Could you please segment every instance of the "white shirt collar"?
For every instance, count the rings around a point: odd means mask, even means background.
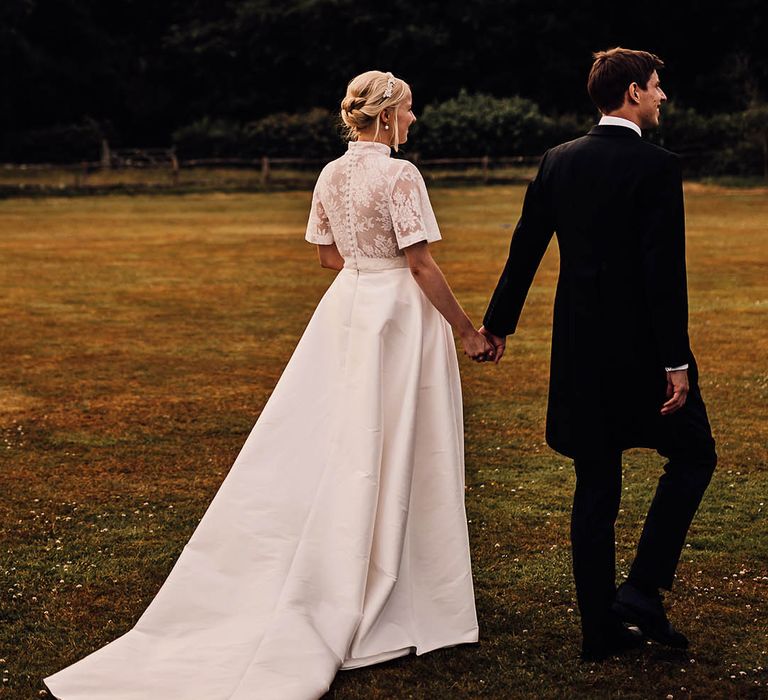
[[[643,136],[639,126],[633,122],[621,117],[602,115],[599,121],[599,125],[606,125],[621,126],[633,129],[639,136]]]

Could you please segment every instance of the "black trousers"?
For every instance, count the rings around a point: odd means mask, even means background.
[[[717,457],[705,406],[697,386],[693,385],[683,409],[662,419],[657,450],[667,461],[647,516],[629,578],[651,589],[671,589],[675,572],[689,527],[716,466]],[[619,509],[622,485],[621,450],[598,447],[573,459],[577,479],[572,512],[571,533],[574,577],[585,639],[597,638],[610,622],[610,607],[615,594],[615,522]]]

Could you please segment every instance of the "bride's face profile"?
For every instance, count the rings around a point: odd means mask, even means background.
[[[409,88],[407,93],[403,99],[397,105],[395,109],[389,109],[382,113],[381,120],[382,121],[380,134],[388,134],[388,131],[383,131],[384,125],[389,125],[390,129],[394,129],[394,124],[397,123],[398,141],[398,145],[405,143],[407,141],[409,128],[417,119],[413,112],[412,95]],[[396,111],[397,119],[395,123],[395,116],[394,111]]]
[[[407,96],[400,103],[397,107],[397,113],[399,144],[407,142],[409,127],[416,121],[416,117],[413,112],[413,106],[412,95],[409,89]]]

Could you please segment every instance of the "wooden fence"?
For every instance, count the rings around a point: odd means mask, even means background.
[[[107,171],[140,170],[167,172],[166,184],[170,186],[179,185],[181,172],[186,169],[200,168],[207,169],[243,169],[257,172],[259,184],[266,186],[272,182],[274,171],[282,169],[319,170],[329,159],[280,157],[180,159],[174,149],[158,148],[139,149],[103,150],[99,161],[83,161],[67,164],[5,164],[0,167],[0,174],[4,173],[6,186],[13,173],[30,175],[49,173],[65,174],[68,181],[65,186],[77,189],[89,187],[89,179],[93,174]],[[498,157],[483,156],[474,158],[445,158],[431,159],[409,158],[414,162],[425,169],[440,168],[459,172],[471,169],[479,170],[479,179],[488,182],[494,169],[525,166],[536,166],[539,156]]]

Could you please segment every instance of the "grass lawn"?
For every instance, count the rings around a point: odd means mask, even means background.
[[[310,195],[305,191],[267,194],[204,194],[0,200],[0,458],[0,699],[44,697],[41,679],[128,630],[156,593],[238,452],[333,273],[318,268],[313,248],[302,241]],[[340,699],[567,698],[768,698],[768,459],[768,190],[687,186],[690,327],[721,462],[692,528],[668,605],[671,617],[694,641],[688,653],[654,647],[598,666],[576,662],[579,638],[568,542],[569,509],[574,480],[570,463],[545,447],[543,434],[552,302],[557,271],[557,246],[551,246],[531,292],[519,329],[501,366],[476,366],[461,356],[466,422],[467,492],[481,643],[339,674],[328,697]],[[524,191],[520,186],[431,190],[444,238],[434,253],[465,308],[479,322],[502,265]],[[627,569],[663,461],[654,452],[625,452],[625,486],[618,531],[619,569]]]

